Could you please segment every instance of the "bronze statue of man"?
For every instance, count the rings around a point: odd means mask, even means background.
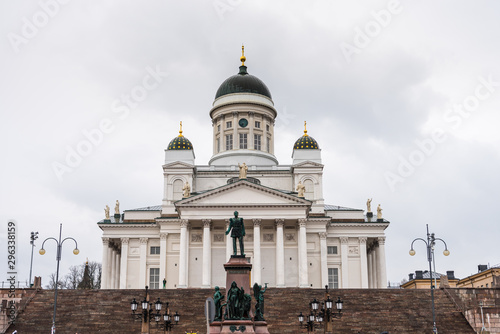
[[[246,235],[244,226],[243,219],[238,217],[238,213],[236,210],[234,213],[234,218],[230,218],[230,223],[228,228],[225,233],[227,236],[231,230],[231,236],[233,240],[233,252],[235,257],[237,254],[237,248],[236,239],[240,240],[239,241],[240,252],[241,256],[245,256],[244,251],[243,237]]]

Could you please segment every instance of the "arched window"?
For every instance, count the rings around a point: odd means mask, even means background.
[[[303,183],[305,187],[305,199],[310,200],[314,200],[314,185],[312,181],[310,180],[305,180]]]
[[[175,180],[173,184],[173,200],[176,201],[182,199],[183,192],[182,187],[183,189],[183,184],[182,180]]]

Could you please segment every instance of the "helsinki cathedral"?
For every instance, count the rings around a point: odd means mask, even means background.
[[[109,207],[105,218],[97,223],[102,231],[103,252],[102,257],[102,289],[141,289],[147,285],[151,288],[212,288],[216,286],[225,286],[226,274],[223,267],[233,253],[232,238],[225,233],[236,210],[243,220],[245,230],[244,255],[252,265],[250,281],[275,287],[352,288],[383,288],[387,287],[385,244],[385,229],[390,225],[379,213],[374,216],[367,202],[367,211],[329,204],[323,199],[323,168],[320,144],[308,134],[305,125],[303,134],[293,144],[292,165],[280,165],[274,154],[275,131],[274,126],[277,115],[271,93],[265,83],[248,71],[243,53],[238,73],[223,81],[216,91],[214,101],[209,111],[213,129],[213,154],[207,164],[195,164],[194,144],[183,135],[182,124],[178,135],[171,140],[165,151],[165,160],[163,166],[163,197],[161,204],[120,211],[118,200],[114,215],[109,216]]]

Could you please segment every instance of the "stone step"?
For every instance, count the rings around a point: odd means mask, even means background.
[[[333,333],[380,333],[386,331],[391,334],[400,333],[432,333],[432,319],[430,291],[423,290],[357,289],[330,290],[331,299],[341,298],[344,302],[343,318],[334,320]],[[56,322],[57,334],[114,333],[133,334],[140,333],[141,323],[130,315],[130,303],[134,297],[139,303],[144,297],[144,290],[59,290]],[[314,297],[321,301],[324,297],[324,289],[273,288],[266,291],[264,316],[269,325],[269,333],[301,333],[307,330],[300,329],[297,316],[301,312],[309,314],[309,303]],[[204,304],[207,297],[211,297],[215,291],[211,289],[185,289],[165,290],[150,290],[151,302],[159,297],[163,302],[168,301],[172,312],[178,311],[181,316],[180,324],[174,327],[172,333],[206,333],[206,321],[204,315]],[[42,290],[34,298],[19,317],[17,323],[6,332],[11,333],[16,328],[20,334],[29,333],[50,333],[53,311],[54,290]],[[440,334],[475,333],[462,314],[455,307],[443,291],[437,290],[435,296],[437,326]],[[150,333],[160,333],[153,329]]]

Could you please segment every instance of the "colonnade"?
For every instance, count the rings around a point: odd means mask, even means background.
[[[350,246],[353,246],[353,237],[340,236],[340,275],[342,288],[385,288],[387,284],[385,253],[385,237],[372,238],[362,237],[356,237],[359,248],[354,247],[359,252],[360,270],[360,286],[351,286],[349,276],[349,258]],[[127,289],[127,278],[128,250],[129,238],[120,238],[120,248],[108,238],[103,236],[103,251],[101,289]],[[178,288],[188,288],[189,248],[190,224],[188,220],[180,220],[179,277]],[[308,276],[308,265],[306,219],[299,219],[297,223],[298,227],[298,242],[297,246],[298,264],[298,279],[299,287],[309,287]],[[211,271],[212,247],[211,234],[212,220],[203,218],[202,250],[203,254],[201,270],[202,278],[202,288],[210,288],[212,284],[211,279],[212,275]],[[274,221],[276,231],[275,269],[276,275],[276,287],[285,287],[285,252],[284,231],[285,219],[279,218]],[[261,233],[262,220],[257,218],[253,221],[253,258],[252,283],[262,283]],[[328,253],[327,232],[319,232],[320,262],[320,279],[322,286],[328,285]],[[140,263],[138,288],[146,285],[147,269],[146,263],[148,247],[148,238],[139,238],[139,259]],[[160,241],[159,278],[166,278],[166,254],[168,232],[159,234]],[[226,259],[228,260],[233,253],[232,240],[228,235],[226,239]],[[226,222],[226,230],[230,222]]]

